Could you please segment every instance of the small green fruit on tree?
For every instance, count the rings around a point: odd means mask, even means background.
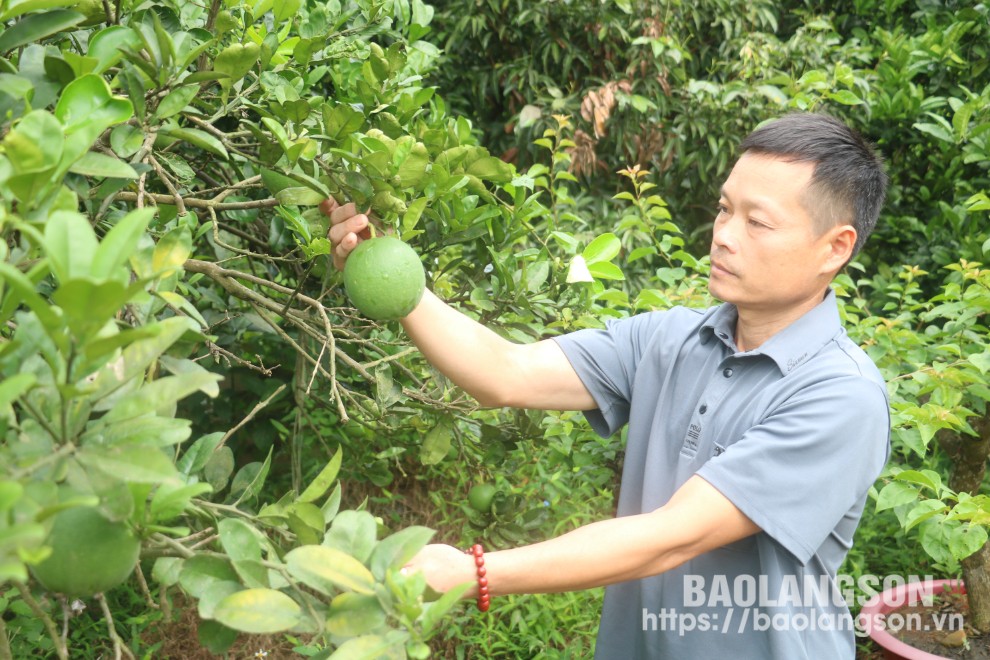
[[[409,245],[394,237],[379,237],[363,241],[356,247],[348,258],[344,270],[345,289],[352,304],[369,318],[377,320],[395,320],[408,315],[420,301],[425,289],[425,272],[417,254]]]
[[[481,513],[489,513],[494,499],[496,495],[496,490],[495,485],[484,483],[473,486],[468,495],[468,501],[472,508]]]
[[[72,597],[86,598],[109,590],[121,584],[131,575],[139,558],[140,544],[126,524],[109,520],[95,507],[78,506],[57,513],[47,544],[52,547],[52,554],[33,569],[34,575],[47,590]]]

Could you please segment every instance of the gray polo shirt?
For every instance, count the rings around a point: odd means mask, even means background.
[[[848,551],[869,490],[882,469],[889,453],[889,416],[886,390],[879,371],[841,327],[834,293],[829,291],[822,303],[753,351],[739,352],[733,342],[737,309],[728,303],[706,310],[676,308],[608,322],[605,329],[579,331],[556,339],[599,407],[585,413],[594,430],[606,438],[628,423],[628,436],[618,511],[620,516],[652,511],[663,505],[688,478],[697,474],[721,492],[763,531],[708,553],[658,576],[607,587],[595,658],[614,659],[852,660],[855,654],[853,625],[835,575]]]

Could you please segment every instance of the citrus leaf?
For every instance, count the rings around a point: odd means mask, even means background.
[[[60,283],[65,283],[71,279],[80,278],[90,275],[91,264],[99,244],[90,223],[80,214],[72,211],[57,211],[51,215],[45,227],[45,248],[49,258],[53,274]]]
[[[201,130],[197,129],[184,128],[172,127],[174,128],[160,129],[159,134],[165,137],[181,140],[221,157],[225,160],[229,159],[228,152],[222,143],[215,137]]]
[[[300,502],[311,502],[323,496],[330,487],[337,476],[342,462],[342,449],[339,448],[335,454],[327,464],[297,499]]]
[[[97,470],[113,478],[131,482],[155,484],[178,480],[178,474],[168,456],[158,449],[137,445],[124,446],[107,448],[92,446],[82,448],[76,455],[78,461],[88,468]]]
[[[218,530],[221,544],[229,557],[233,560],[261,560],[261,547],[258,537],[258,533],[245,521],[233,518],[225,518],[218,523]]]
[[[605,262],[610,261],[616,257],[621,249],[621,243],[616,235],[612,233],[606,233],[599,236],[595,239],[583,250],[582,255],[586,263],[589,265],[600,262]]]
[[[398,569],[404,565],[431,540],[434,534],[433,530],[419,526],[411,526],[388,536],[377,544],[370,558],[371,571],[378,580],[384,580],[388,569]]]
[[[409,634],[399,631],[393,631],[388,635],[384,636],[376,635],[369,635],[353,638],[344,643],[327,660],[377,660],[392,657],[392,651],[405,643]]]
[[[217,604],[213,613],[215,620],[233,629],[254,634],[269,634],[289,630],[300,622],[301,609],[297,603],[282,592],[270,589],[247,589],[227,596]]]
[[[90,267],[90,273],[94,278],[101,279],[110,277],[119,269],[125,265],[129,257],[135,250],[139,241],[156,211],[152,208],[146,208],[132,211],[118,221],[103,238],[95,252]]]
[[[0,53],[5,53],[24,45],[40,41],[47,37],[72,27],[85,20],[85,16],[81,13],[69,10],[58,9],[28,16],[4,31],[0,36]]]
[[[373,596],[351,593],[344,593],[334,597],[329,610],[327,620],[327,628],[332,634],[347,637],[354,637],[369,633],[382,626],[386,621],[386,614],[377,598]]]
[[[134,179],[138,178],[137,172],[128,164],[112,156],[90,151],[74,163],[69,166],[69,172],[99,178],[111,178]]]
[[[297,548],[289,552],[285,558],[290,574],[312,588],[324,594],[329,595],[340,589],[366,594],[373,594],[374,578],[372,574],[363,564],[353,557],[333,548],[323,546],[310,545]]]

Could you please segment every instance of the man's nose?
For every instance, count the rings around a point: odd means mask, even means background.
[[[713,235],[712,242],[713,248],[721,249],[731,253],[737,252],[738,244],[736,233],[738,224],[733,216],[717,219],[713,228]]]

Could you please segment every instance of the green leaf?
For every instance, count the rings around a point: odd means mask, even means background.
[[[35,110],[24,116],[6,136],[1,143],[5,154],[16,174],[47,172],[57,165],[63,153],[62,125],[49,113],[42,110]]]
[[[0,513],[8,511],[23,495],[24,491],[24,487],[19,483],[15,481],[0,481]]]
[[[225,434],[221,432],[215,432],[203,436],[196,440],[190,448],[183,455],[176,464],[179,471],[188,476],[194,475],[204,468]]]
[[[179,270],[192,253],[192,237],[189,228],[183,225],[172,230],[160,238],[156,245],[152,258],[152,270],[157,277],[164,277],[172,274]]]
[[[963,525],[947,530],[949,550],[956,560],[960,561],[980,550],[988,540],[987,530],[981,525],[980,524]]]
[[[286,205],[305,206],[316,206],[328,198],[325,195],[306,187],[295,186],[282,189],[275,194],[276,199],[282,204]]]
[[[101,279],[111,278],[118,270],[125,266],[130,256],[136,249],[138,244],[155,212],[154,208],[146,208],[132,211],[118,221],[105,235],[94,253],[90,267],[90,273],[94,278]]]
[[[354,638],[347,641],[329,656],[329,660],[379,660],[390,657],[395,649],[405,644],[408,637],[408,633],[397,631],[392,631],[387,635],[368,635]]]
[[[226,486],[230,476],[233,472],[235,465],[233,453],[231,449],[226,446],[221,446],[212,452],[203,469],[203,476],[210,484],[216,493],[223,490]]]
[[[982,374],[986,375],[990,369],[990,350],[989,350],[982,353],[970,355],[967,359],[972,364],[977,367]]]
[[[479,178],[501,184],[508,183],[514,178],[514,170],[513,166],[494,156],[485,156],[474,161],[466,168],[465,173]]]
[[[291,629],[300,622],[301,609],[297,603],[282,592],[270,589],[248,589],[227,596],[218,603],[214,611],[215,620],[233,629],[253,634],[270,634]]]
[[[597,262],[610,261],[618,255],[621,249],[621,242],[614,233],[605,233],[596,238],[583,250],[582,255],[585,261],[589,266]]]
[[[245,590],[245,586],[239,582],[235,581],[221,580],[214,580],[203,591],[198,598],[197,609],[200,619],[210,619],[214,618],[217,605],[227,597],[239,592]]]
[[[831,92],[827,94],[828,98],[844,105],[857,105],[865,103],[862,99],[850,90],[841,90],[837,92]]]
[[[101,75],[88,74],[73,81],[64,89],[55,109],[55,115],[63,125],[68,136],[79,131],[84,137],[81,141],[88,148],[103,131],[115,124],[126,121],[133,116],[133,107],[128,99],[113,96],[109,86]]]
[[[376,543],[377,531],[377,524],[373,516],[366,511],[345,510],[336,515],[333,520],[332,524],[323,541],[323,545],[335,548],[355,557],[359,561],[366,561],[370,556]]]
[[[903,470],[894,476],[895,481],[917,484],[931,489],[936,496],[939,496],[942,486],[941,478],[939,474],[931,470],[918,471],[914,470]]]
[[[217,525],[221,544],[229,557],[234,561],[247,560],[260,561],[262,557],[261,545],[258,539],[259,533],[245,521],[235,518],[224,518]]]
[[[201,483],[186,485],[163,484],[155,492],[150,505],[150,523],[159,524],[172,520],[186,511],[192,498],[212,492],[212,488],[209,484]]]
[[[411,526],[388,536],[377,544],[371,556],[370,561],[372,573],[380,580],[385,580],[387,569],[398,569],[405,565],[413,556],[427,544],[434,535],[434,531],[428,528],[419,526]]]
[[[221,79],[221,86],[228,90],[235,83],[243,78],[252,68],[259,59],[260,47],[257,43],[251,42],[247,44],[233,44],[225,48],[219,53],[214,61],[214,70],[230,77]]]
[[[195,598],[200,598],[214,583],[228,581],[237,583],[238,577],[231,564],[226,558],[216,556],[196,555],[184,560],[177,580],[184,591]]]
[[[77,161],[69,166],[69,171],[78,174],[99,178],[110,178],[133,179],[139,178],[137,172],[128,164],[112,156],[90,151]]]
[[[588,269],[592,276],[598,279],[617,280],[624,280],[625,278],[620,268],[611,262],[597,262],[589,265]]]
[[[309,545],[297,548],[289,552],[285,558],[289,573],[310,587],[326,595],[330,595],[339,589],[370,595],[374,593],[374,578],[371,572],[357,559],[336,549],[324,546]]]
[[[70,280],[87,277],[91,274],[92,261],[99,245],[94,232],[86,218],[77,212],[67,211],[57,211],[51,215],[45,227],[45,247],[53,273],[59,282],[65,283]]]
[[[877,501],[876,508],[877,512],[896,507],[913,502],[917,499],[919,494],[917,488],[909,483],[893,481],[884,486],[880,492]]]
[[[938,124],[928,123],[916,123],[912,126],[917,130],[930,135],[940,140],[954,145],[955,141],[954,138],[949,130]]]
[[[118,311],[134,294],[134,288],[127,288],[119,281],[96,282],[90,278],[75,278],[64,281],[52,295],[53,302],[61,308],[71,331],[75,334],[77,341],[86,342],[115,315]]]
[[[464,594],[473,586],[473,583],[465,583],[454,587],[445,592],[441,597],[434,602],[425,606],[425,611],[422,616],[422,623],[424,635],[429,635],[432,630],[442,621],[450,610],[459,603]]]
[[[98,61],[90,73],[101,74],[109,68],[116,65],[123,57],[122,48],[136,49],[140,43],[140,38],[131,28],[119,25],[113,25],[99,31],[89,39],[87,56]]]
[[[434,465],[440,463],[446,456],[450,449],[453,436],[453,421],[447,418],[443,418],[437,425],[426,434],[421,449],[420,455],[423,465]]]
[[[142,131],[135,127],[128,124],[123,124],[114,128],[111,132],[110,139],[111,148],[120,158],[127,158],[134,155],[142,146],[145,136]]]
[[[153,565],[151,574],[153,579],[157,582],[167,587],[172,586],[178,583],[184,560],[176,557],[161,557],[156,559]]]
[[[8,377],[0,381],[0,410],[4,409],[26,392],[36,383],[37,377],[31,373],[19,373]],[[4,510],[2,503],[2,498],[0,498],[0,511]]]
[[[21,20],[0,34],[0,54],[8,52],[24,45],[39,42],[45,38],[68,29],[82,22],[86,18],[82,13],[68,10],[57,9],[29,16]],[[8,13],[9,9],[4,14]]]
[[[252,462],[245,465],[237,472],[231,484],[231,497],[236,499],[235,506],[243,502],[251,501],[260,493],[268,474],[270,467],[273,448],[271,446],[264,462]]]
[[[312,502],[323,496],[333,483],[337,476],[342,462],[342,448],[338,448],[333,457],[302,493],[298,496],[297,501],[302,502]]]
[[[906,532],[921,523],[947,510],[947,506],[939,500],[935,499],[929,499],[920,502],[909,511],[906,514],[903,521],[903,526]]]
[[[196,97],[200,90],[199,85],[194,84],[182,86],[173,90],[160,102],[153,116],[158,120],[163,120],[173,116],[180,112]]]
[[[106,366],[99,372],[93,384],[93,400],[97,401],[112,393],[129,381],[142,375],[149,365],[186,333],[197,329],[195,322],[186,317],[176,316],[145,327],[145,330],[155,332],[154,336],[134,342],[125,349],[120,359]],[[115,402],[97,403],[97,409],[102,410],[111,408]]]
[[[196,391],[200,391],[214,398],[220,392],[217,383],[222,379],[219,375],[204,370],[198,373],[186,373],[179,376],[164,377],[143,385],[137,390],[109,404],[110,409],[103,418],[108,422],[124,420],[153,412],[164,406],[170,405]],[[106,404],[101,401],[95,410],[104,410]]]
[[[0,22],[5,22],[11,19],[26,13],[47,9],[62,7],[69,7],[77,4],[78,0],[12,0],[8,4],[6,10],[0,16]]]
[[[190,144],[222,158],[228,161],[229,155],[221,141],[210,134],[198,129],[173,127],[161,129],[159,134],[167,138],[172,138],[184,141]]]
[[[295,533],[300,544],[313,545],[319,544],[325,533],[325,519],[322,511],[312,503],[298,501],[291,504],[285,511],[290,529]]]
[[[97,470],[112,478],[131,482],[155,484],[178,480],[178,474],[168,456],[158,449],[139,445],[125,445],[105,448],[93,446],[81,448],[75,455],[79,462],[88,468]]]
[[[331,603],[327,618],[327,628],[330,633],[344,637],[355,637],[372,632],[385,624],[386,620],[386,614],[376,596],[351,593],[343,593],[336,596]]]

